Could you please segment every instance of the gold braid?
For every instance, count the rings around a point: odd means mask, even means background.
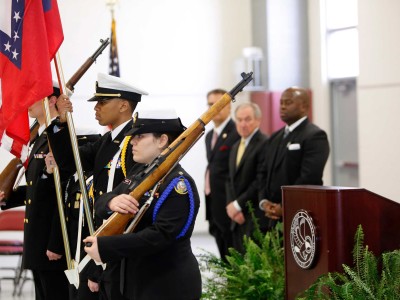
[[[125,177],[127,176],[126,165],[126,154],[129,143],[132,137],[133,136],[126,136],[123,142],[124,143],[121,152],[121,166],[123,173]]]

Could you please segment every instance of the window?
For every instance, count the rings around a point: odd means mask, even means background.
[[[358,43],[358,31],[357,27],[358,23],[357,12],[357,0],[326,0],[326,19],[327,41],[327,55],[328,75],[329,79],[338,78],[354,77],[358,76],[359,70]]]

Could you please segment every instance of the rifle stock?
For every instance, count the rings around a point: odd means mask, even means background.
[[[11,193],[15,182],[19,172],[23,165],[21,160],[15,156],[8,164],[5,168],[0,175],[0,191],[4,191],[6,200],[8,199]]]
[[[17,178],[21,168],[23,167],[23,163],[20,158],[14,157],[3,170],[0,175],[0,191],[4,191],[6,201],[10,197],[13,187],[17,181]],[[39,123],[37,121],[30,127],[30,143],[32,143],[36,138],[39,127]]]
[[[198,139],[203,133],[205,129],[205,125],[209,123],[229,102],[233,100],[235,95],[243,89],[252,79],[252,72],[248,74],[242,73],[243,79],[230,92],[225,94],[204,113],[171,144],[158,156],[166,159],[159,160],[162,162],[129,194],[133,197],[138,200],[160,180],[166,175],[170,168],[174,166],[176,162],[180,160],[187,151]],[[123,233],[128,223],[135,215],[129,214],[121,214],[115,211],[96,231],[93,235],[97,237],[115,235]]]

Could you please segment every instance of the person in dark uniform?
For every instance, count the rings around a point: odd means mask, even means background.
[[[102,136],[98,141],[79,147],[79,151],[83,169],[88,172],[92,171],[95,201],[101,195],[111,190],[126,177],[128,171],[135,163],[129,154],[131,150],[130,137],[124,134],[132,128],[132,115],[137,103],[141,101],[141,96],[147,93],[124,82],[118,77],[99,73],[95,96],[87,101],[98,101],[94,108],[99,125],[108,126],[112,129]],[[49,136],[55,160],[60,169],[68,170],[71,175],[76,171],[68,130],[64,128],[66,111],[72,112],[72,104],[66,95],[61,95],[56,103],[60,111],[60,124],[53,127]],[[100,299],[116,300],[125,298],[119,293],[119,263],[109,263],[101,276],[100,287],[95,280],[98,276],[97,271],[88,283],[90,290],[95,291],[99,290],[101,295]],[[105,218],[109,215],[99,215],[96,211],[96,227],[100,226]],[[92,265],[87,268],[99,269]]]
[[[229,173],[229,157],[232,147],[240,138],[237,132],[234,121],[230,118],[230,103],[213,118],[214,128],[207,133],[205,139],[205,143],[208,163],[205,176],[205,190],[206,218],[209,222],[209,233],[214,236],[218,247],[221,259],[225,260],[225,256],[229,254],[228,248],[233,246],[233,242],[231,230],[231,221],[227,214],[226,207],[227,202],[226,183]],[[207,100],[209,107],[216,102],[224,95],[226,91],[219,89],[211,90],[207,95]]]
[[[78,241],[77,242],[79,227],[81,227],[81,237],[85,237],[90,234],[87,224],[85,214],[81,205],[81,190],[77,172],[66,181],[66,182],[63,194],[64,198],[64,211],[69,243],[70,247],[71,257],[74,258],[76,253]],[[90,291],[87,283],[88,281],[88,274],[82,273],[80,276],[80,281],[78,289],[72,284],[69,285],[69,300],[76,300],[81,299],[90,300],[95,300],[99,299],[99,293]],[[92,132],[86,132],[87,134],[80,132],[77,136],[78,147],[90,142],[95,142],[102,136],[99,134],[95,134]],[[93,185],[92,186],[93,178],[91,172],[86,172],[84,175],[88,191],[89,204],[91,208],[91,212],[93,212],[94,208],[93,198],[91,193]],[[45,157],[47,172],[51,174],[55,165],[54,159],[51,159],[51,154]],[[81,243],[81,257],[84,252],[83,250],[83,246]],[[79,223],[80,214],[82,219],[81,223]]]
[[[201,276],[197,260],[192,252],[190,240],[199,206],[199,197],[195,182],[187,172],[178,164],[170,172],[163,181],[158,190],[148,190],[141,199],[135,199],[129,195],[129,185],[136,177],[137,173],[130,176],[110,193],[105,194],[97,200],[96,207],[101,205],[104,209],[113,212],[136,214],[140,202],[142,204],[154,193],[154,200],[138,224],[134,232],[120,235],[99,237],[86,237],[84,243],[92,243],[90,247],[85,247],[85,251],[95,260],[107,263],[122,259],[121,288],[124,295],[129,299],[141,300],[156,299],[160,300],[167,299],[181,300],[200,299],[201,295]],[[126,135],[133,135],[131,142],[133,157],[138,163],[142,163],[144,168],[156,158],[185,128],[175,114],[150,112],[146,115],[139,115],[134,124],[133,128]]]
[[[42,101],[38,101],[28,108],[29,117],[36,118],[39,124],[38,136],[35,141],[29,155],[29,160],[25,172],[26,182],[26,186],[20,186],[11,195],[2,209],[6,209],[23,205],[25,204],[23,268],[32,270],[35,287],[35,299],[40,300],[68,299],[68,281],[64,273],[67,266],[64,253],[65,252],[57,204],[56,195],[53,176],[46,173],[45,166],[45,156],[49,151],[45,120],[45,114],[43,108]],[[49,96],[49,105],[51,117],[54,119],[57,115],[57,110],[55,106],[57,98],[60,94],[58,87],[53,84],[53,94]],[[4,194],[0,192],[0,201],[4,200]]]

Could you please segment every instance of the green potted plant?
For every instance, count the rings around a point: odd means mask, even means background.
[[[355,235],[355,245],[353,251],[353,256],[354,268],[343,264],[344,273],[337,272],[325,274],[319,277],[316,282],[297,299],[305,300],[318,299],[359,299],[365,300],[374,299],[378,300],[387,299],[400,299],[400,250],[383,253],[379,260],[372,252],[368,250],[368,246],[364,246],[364,233],[360,224]]]
[[[280,222],[274,229],[264,235],[257,225],[253,237],[244,237],[245,254],[242,254],[232,248],[226,262],[210,253],[201,256],[200,260],[203,273],[208,274],[203,279],[203,292],[202,299],[214,300],[245,299],[252,300],[271,299],[282,300],[284,296],[284,253],[282,243],[282,225]]]

